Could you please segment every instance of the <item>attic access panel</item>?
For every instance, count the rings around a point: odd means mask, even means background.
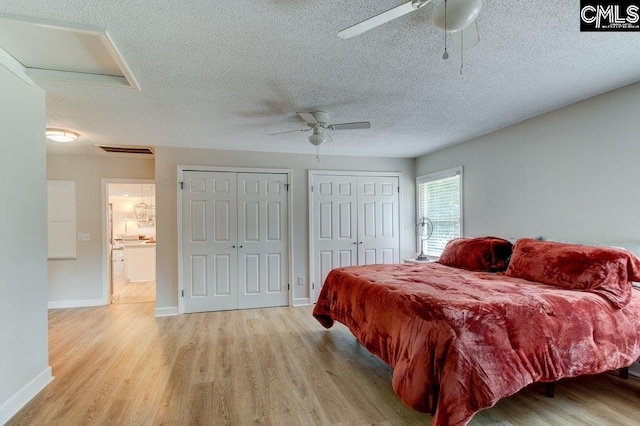
[[[11,68],[14,72],[18,71],[35,80],[59,81],[127,87],[139,90],[139,86],[109,35],[105,30],[15,19],[10,17],[0,16],[0,63]]]

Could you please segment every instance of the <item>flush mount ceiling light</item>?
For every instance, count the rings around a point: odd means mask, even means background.
[[[63,142],[63,143],[75,141],[80,135],[75,132],[63,129],[53,128],[46,128],[45,134],[47,138],[57,142]]]

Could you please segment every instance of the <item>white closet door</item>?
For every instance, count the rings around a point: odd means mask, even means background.
[[[260,307],[283,306],[288,305],[288,233],[287,174],[278,174],[238,173],[238,305],[239,309]]]
[[[184,171],[182,236],[183,244],[183,286],[184,290],[183,307],[185,313],[196,312],[237,309],[238,305],[237,286],[237,220],[236,173]]]
[[[399,246],[399,177],[378,177],[360,176],[358,182],[358,264],[363,265],[369,264],[400,263]]]
[[[317,301],[320,290],[329,271],[335,268],[356,265],[357,261],[357,248],[358,244],[357,235],[357,178],[353,176],[312,175],[312,228],[311,233],[313,244],[312,252],[313,256],[313,302]]]

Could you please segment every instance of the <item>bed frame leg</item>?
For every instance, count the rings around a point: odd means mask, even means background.
[[[544,385],[544,394],[545,396],[550,398],[554,398],[555,394],[555,383],[557,382],[545,382]],[[626,380],[629,378],[629,369],[628,367],[625,367],[618,369],[618,374],[619,378]]]
[[[545,396],[550,398],[554,398],[555,394],[555,382],[546,382],[544,385],[544,394]]]
[[[627,367],[623,367],[618,370],[619,377],[626,380],[629,378],[629,368]]]

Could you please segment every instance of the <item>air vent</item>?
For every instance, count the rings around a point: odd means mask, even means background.
[[[150,147],[145,147],[123,146],[104,146],[98,145],[98,147],[109,153],[116,153],[139,154],[145,154],[152,155],[154,154]]]

